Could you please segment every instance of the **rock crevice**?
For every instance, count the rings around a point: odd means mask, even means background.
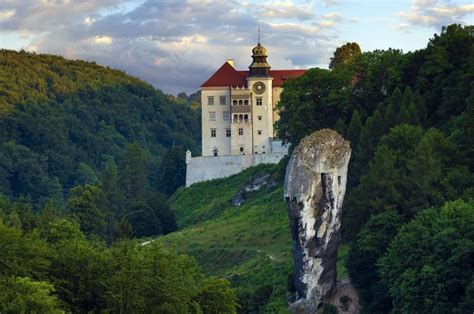
[[[344,140],[337,132],[327,129],[323,129],[305,137],[294,150],[289,161],[286,174],[284,196],[288,206],[290,225],[294,246],[295,284],[297,295],[297,300],[291,307],[292,312],[307,313],[316,313],[319,305],[327,301],[333,293],[336,287],[336,267],[337,251],[340,235],[340,218],[347,177],[347,169],[351,153],[349,142]]]

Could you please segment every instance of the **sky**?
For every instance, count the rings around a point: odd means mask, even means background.
[[[299,0],[275,1],[237,0],[215,1],[127,0],[0,0],[0,48],[31,51],[61,55],[70,59],[81,59],[123,70],[148,82],[170,94],[195,92],[204,81],[229,58],[233,58],[238,69],[245,70],[251,62],[251,50],[257,43],[257,29],[261,28],[261,43],[267,48],[268,60],[273,69],[303,69],[318,66],[326,69],[335,48],[347,42],[357,42],[363,51],[392,48],[401,49],[405,52],[424,48],[433,35],[440,32],[442,26],[454,23],[474,25],[474,0],[456,0]]]

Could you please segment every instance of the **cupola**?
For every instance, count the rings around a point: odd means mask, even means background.
[[[249,76],[251,76],[268,77],[269,75],[270,66],[266,60],[267,56],[267,52],[266,48],[262,46],[259,38],[257,46],[255,46],[252,50],[252,59],[253,59],[252,63],[249,67]]]

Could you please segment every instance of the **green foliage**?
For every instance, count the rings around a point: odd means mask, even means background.
[[[359,55],[361,54],[361,50],[359,46],[356,42],[350,42],[352,43],[347,43],[336,49],[333,56],[330,61],[329,66],[330,69],[334,69],[340,66],[349,64],[350,63]]]
[[[105,218],[105,214],[103,210],[104,196],[101,190],[98,186],[88,185],[83,186],[78,186],[70,190],[70,195],[67,206],[70,213],[80,223],[81,229],[84,233],[100,235],[104,232],[106,224]]]
[[[474,202],[455,201],[446,203],[441,209],[428,209],[422,212],[414,219],[403,227],[391,243],[385,256],[380,259],[380,271],[384,284],[388,287],[393,300],[394,311],[403,312],[461,312],[461,305],[469,296],[468,286],[472,285],[473,273],[472,262],[474,255]],[[462,306],[470,306],[465,302]],[[473,311],[471,307],[467,312]]]
[[[40,281],[34,281],[30,278],[26,277],[0,277],[0,311],[7,313],[65,313],[60,308],[58,298],[52,294],[54,293],[54,286],[46,282]]]
[[[165,95],[148,84],[119,71],[82,61],[73,61],[55,56],[0,50],[0,192],[12,198],[23,196],[33,205],[35,210],[39,210],[49,198],[57,199],[60,209],[64,209],[63,201],[67,191],[77,185],[99,184],[98,176],[103,171],[104,163],[112,158],[118,162],[131,157],[126,148],[134,142],[152,156],[145,167],[145,176],[152,186],[156,186],[160,163],[167,150],[174,145],[189,148],[195,152],[199,151],[200,123],[199,112],[190,108],[190,103]]]
[[[160,176],[158,182],[158,187],[161,192],[166,195],[169,196],[176,190],[181,186],[185,186],[186,177],[186,173],[185,152],[182,148],[178,147],[173,147],[167,151],[163,159],[159,170]]]
[[[222,276],[230,280],[237,293],[240,313],[257,312],[286,313],[288,305],[288,285],[292,270],[291,237],[288,226],[287,207],[281,196],[283,192],[281,171],[286,168],[286,161],[279,165],[261,165],[248,169],[243,172],[227,178],[198,183],[188,188],[181,188],[173,194],[168,202],[177,219],[180,230],[156,239],[160,242],[195,257],[206,273],[216,276]],[[266,187],[250,194],[244,203],[239,207],[233,206],[231,201],[240,187],[253,178],[270,174],[277,186]],[[342,279],[346,272],[343,261],[347,248],[342,247],[339,255],[338,276]]]
[[[356,54],[346,63],[337,61],[336,54],[341,52],[342,47],[336,51],[331,71],[312,69],[301,77],[287,82],[279,104],[281,120],[277,122],[278,136],[296,145],[305,135],[322,128],[332,128],[342,133],[351,141],[352,157],[349,165],[347,195],[342,227],[344,241],[351,242],[347,266],[351,277],[358,288],[366,311],[388,311],[391,305],[393,294],[389,292],[387,282],[382,282],[376,260],[383,255],[397,228],[392,228],[382,235],[378,234],[385,228],[374,223],[374,219],[386,219],[389,226],[396,220],[401,224],[408,222],[425,208],[440,206],[447,201],[458,199],[470,200],[474,195],[474,141],[474,103],[473,99],[474,27],[453,24],[444,28],[431,39],[426,48],[410,53],[390,49]],[[404,308],[400,312],[447,312],[443,301],[437,298],[427,310]],[[426,269],[426,278],[409,284],[433,291],[422,282],[428,282],[433,270]],[[390,290],[408,287],[408,281],[393,281]],[[414,287],[411,292],[412,298],[419,298]],[[464,292],[457,292],[456,297],[462,297]],[[466,297],[467,308],[471,301]],[[380,243],[375,245],[369,239]]]
[[[351,246],[346,262],[352,282],[359,292],[362,305],[365,313],[372,313],[376,312],[380,313],[390,311],[391,307],[391,301],[388,292],[387,286],[381,282],[380,274],[376,266],[377,260],[384,255],[389,244],[392,239],[397,233],[402,223],[400,218],[395,211],[388,211],[372,216],[364,226]]]
[[[119,312],[124,313],[145,312],[176,313],[235,313],[237,307],[235,293],[227,280],[209,277],[203,274],[194,259],[184,255],[179,255],[156,243],[142,245],[134,241],[117,242],[110,248],[95,240],[89,240],[80,230],[78,222],[64,218],[57,218],[51,221],[44,220],[39,231],[25,233],[14,227],[9,227],[0,222],[0,310],[7,313],[14,312],[40,313],[87,312]]]

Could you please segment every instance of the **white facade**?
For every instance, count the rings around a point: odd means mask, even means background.
[[[205,87],[201,88],[202,120],[202,156],[221,156],[251,154],[265,154],[270,152],[270,139],[275,137],[274,130],[274,124],[279,116],[274,113],[282,87],[272,87],[272,77],[248,77],[247,82],[247,87]],[[259,95],[254,92],[254,86],[257,82],[265,87],[265,91]],[[222,97],[225,99],[225,103],[221,103]]]
[[[235,69],[233,60],[229,60],[216,71],[201,87],[202,133],[202,157],[192,157],[189,151],[186,156],[187,170],[186,186],[202,181],[225,177],[239,172],[249,167],[262,163],[276,163],[288,153],[288,146],[275,139],[274,124],[279,118],[276,108],[282,89],[283,81],[288,78],[302,75],[305,70],[287,70],[271,71],[266,59],[266,49],[259,43],[252,51],[253,62],[249,67],[249,71],[239,71]]]

